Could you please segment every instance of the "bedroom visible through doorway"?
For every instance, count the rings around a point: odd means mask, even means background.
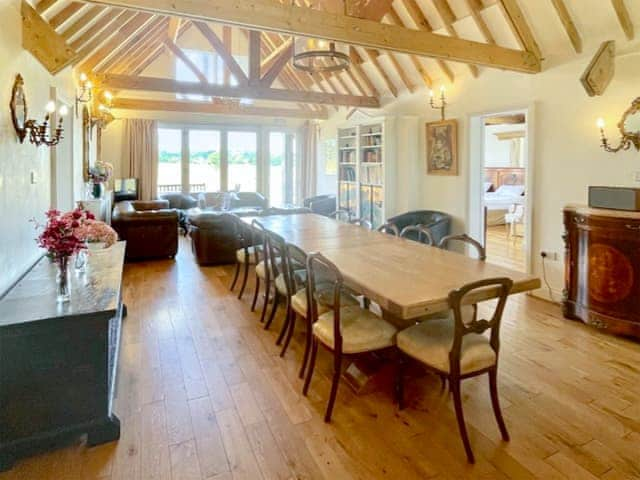
[[[482,116],[482,201],[485,229],[485,243],[488,261],[519,271],[526,271],[526,237],[529,226],[527,221],[528,185],[528,160],[527,115],[526,111],[512,112]]]

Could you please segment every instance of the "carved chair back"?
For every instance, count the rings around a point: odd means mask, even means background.
[[[484,246],[479,242],[465,233],[466,234],[454,235],[448,235],[442,238],[438,245],[439,248],[446,249],[449,243],[454,242],[462,242],[468,244],[472,246],[476,249],[478,255],[478,259],[482,261],[486,261],[486,250]]]
[[[402,229],[400,233],[400,237],[404,238],[408,236],[411,232],[416,232],[418,236],[418,240],[428,245],[433,246],[435,242],[434,241],[433,236],[431,232],[428,228],[423,225],[410,225]],[[421,239],[424,237],[424,240]]]
[[[398,228],[395,224],[388,222],[377,228],[378,232],[390,234],[396,237],[400,235],[400,232]]]
[[[498,277],[478,281],[467,284],[458,289],[451,291],[448,296],[449,305],[453,312],[455,327],[453,343],[449,355],[451,375],[459,375],[462,343],[464,336],[471,334],[481,334],[490,329],[490,344],[495,353],[497,358],[499,350],[499,336],[502,317],[506,302],[513,285],[513,281],[505,277]],[[497,289],[498,293],[496,306],[489,320],[477,318],[477,310],[471,318],[464,317],[462,305],[475,304],[472,298],[474,293],[486,289]],[[466,296],[471,296],[471,300],[465,300]]]

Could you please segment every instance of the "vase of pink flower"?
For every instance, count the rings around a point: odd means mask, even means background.
[[[38,245],[47,250],[47,256],[57,265],[56,282],[57,303],[64,303],[70,300],[69,258],[86,248],[85,241],[77,236],[76,231],[84,221],[95,218],[92,214],[79,208],[64,214],[54,208],[46,212],[47,221],[44,226],[37,225],[37,228],[43,228],[37,239]]]

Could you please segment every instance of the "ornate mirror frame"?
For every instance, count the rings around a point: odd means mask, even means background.
[[[24,84],[24,80],[20,74],[17,75],[13,85],[10,103],[10,107],[13,125],[21,144],[23,142],[27,134],[28,110],[27,106],[26,95],[23,88]],[[21,107],[23,111],[21,117],[18,116],[18,111]]]
[[[631,132],[626,130],[625,125],[628,117],[635,115],[640,115],[640,96],[633,101],[631,105],[624,113],[618,125],[623,141],[623,143],[629,142],[635,146],[636,150],[640,150],[640,131]]]

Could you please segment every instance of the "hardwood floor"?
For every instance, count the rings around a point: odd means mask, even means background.
[[[518,271],[524,272],[526,268],[525,250],[522,236],[507,239],[506,227],[503,224],[498,226],[490,226],[487,230],[487,243],[486,247],[487,253],[487,261],[502,266]],[[518,234],[522,234],[522,226],[518,226]]]
[[[297,377],[302,341],[300,332],[283,360],[274,344],[282,316],[275,321],[271,331],[264,331],[250,308],[251,287],[240,302],[228,289],[231,267],[197,268],[186,239],[175,262],[167,260],[126,265],[124,296],[130,315],[125,319],[115,408],[123,425],[121,441],[87,450],[81,443],[59,451],[20,461],[12,471],[0,475],[0,480],[100,480],[361,479],[627,479],[640,478],[640,348],[637,343],[604,335],[583,325],[562,319],[558,306],[520,295],[509,299],[503,323],[499,386],[503,410],[512,441],[503,443],[493,417],[486,377],[463,382],[464,409],[477,464],[468,466],[458,433],[450,395],[440,392],[440,380],[429,373],[406,383],[407,408],[399,413],[393,402],[390,385],[365,396],[356,396],[342,383],[330,426],[322,421],[329,391],[330,357],[322,350],[308,398],[300,396],[302,383]]]

